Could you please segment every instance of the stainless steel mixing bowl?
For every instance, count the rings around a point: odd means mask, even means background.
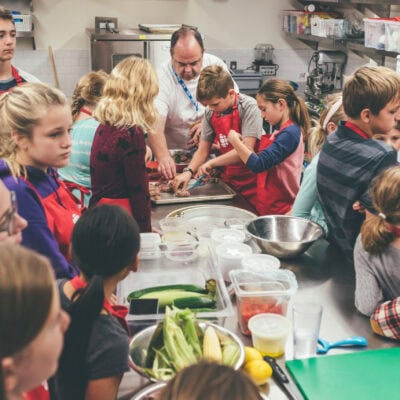
[[[306,251],[314,242],[323,237],[323,230],[318,224],[302,218],[284,215],[271,215],[259,217],[250,221],[246,225],[246,230],[261,248],[263,252],[267,253],[282,259],[291,258],[299,255]]]

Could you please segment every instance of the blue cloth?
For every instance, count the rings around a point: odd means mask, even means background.
[[[317,185],[317,165],[319,157],[319,153],[314,157],[309,165],[305,170],[300,188],[295,200],[291,213],[294,216],[307,219],[317,223],[322,227],[326,236],[328,232],[328,228],[325,219],[324,213],[320,202],[318,198]]]
[[[255,173],[259,173],[269,169],[274,166],[279,164],[283,161],[295,151],[299,144],[301,136],[301,130],[299,126],[295,124],[293,124],[284,128],[276,137],[273,143],[268,148],[264,149],[257,155],[252,153],[247,161],[246,166]]]
[[[48,226],[45,212],[40,200],[34,190],[21,178],[14,178],[10,173],[9,169],[4,160],[0,160],[0,177],[8,189],[15,191],[18,203],[18,211],[20,215],[28,221],[28,226],[22,231],[22,245],[32,249],[48,257],[52,264],[57,278],[71,278],[77,274],[77,269],[73,264],[69,263],[61,252],[57,241]],[[29,180],[36,189],[40,196],[46,197],[53,193],[58,187],[58,183],[53,175],[54,171],[50,169],[48,174],[36,168],[27,166]]]
[[[94,135],[99,125],[99,122],[93,118],[88,118],[74,123],[72,130],[72,150],[69,163],[67,166],[58,170],[61,179],[65,181],[72,182],[83,186],[89,189],[91,188],[90,171],[90,156]],[[85,206],[88,206],[90,198],[90,194],[85,194],[84,201]],[[74,191],[74,193],[79,199],[80,195],[78,191]]]

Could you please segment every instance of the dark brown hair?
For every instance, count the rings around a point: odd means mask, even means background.
[[[235,370],[231,367],[201,360],[198,364],[192,365],[186,368],[175,375],[162,390],[157,400],[218,400],[222,399],[237,400],[262,400],[258,387],[243,371]]]
[[[173,50],[179,39],[184,38],[188,36],[193,36],[199,45],[202,51],[204,52],[204,45],[202,37],[198,30],[192,27],[188,26],[183,26],[177,30],[172,34],[171,38],[170,51],[171,55],[173,54]]]
[[[0,19],[3,20],[10,21],[15,25],[13,16],[10,10],[7,9],[1,6],[0,7]]]

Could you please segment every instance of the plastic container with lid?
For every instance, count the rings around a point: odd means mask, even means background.
[[[286,317],[278,314],[270,313],[263,313],[261,314],[257,314],[250,318],[249,323],[249,329],[251,333],[253,346],[260,351],[263,356],[278,357],[282,356],[285,351],[285,347],[287,338],[292,329],[291,321]]]
[[[249,256],[242,259],[242,265],[243,269],[246,269],[254,271],[259,271],[261,272],[266,269],[279,269],[281,264],[278,258],[271,255],[265,254],[253,254]]]
[[[243,258],[251,254],[252,254],[252,249],[250,246],[243,243],[234,242],[232,243],[223,243],[218,245],[215,250],[217,257],[217,264],[222,274],[225,282],[230,282],[229,271],[241,268],[241,262]]]
[[[146,259],[150,259],[159,258],[161,253],[159,246],[161,242],[161,237],[156,233],[148,232],[146,233],[140,233],[141,242],[139,256],[142,260]]]
[[[240,243],[244,242],[246,236],[244,231],[236,230],[237,229],[221,228],[215,228],[211,233],[211,240],[212,238],[214,244],[217,245],[223,243],[229,243],[240,242]]]
[[[298,285],[294,273],[288,270],[276,269],[268,269],[261,271],[253,271],[242,269],[230,271],[229,275],[236,295],[237,314],[240,330],[245,335],[250,335],[250,331],[248,325],[249,320],[252,316],[263,313],[274,313],[286,316],[288,305],[293,294],[297,291]]]

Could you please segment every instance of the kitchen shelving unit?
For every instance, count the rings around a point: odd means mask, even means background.
[[[399,54],[396,52],[388,51],[365,47],[364,43],[364,39],[322,37],[306,34],[301,34],[289,32],[285,32],[286,35],[293,38],[301,41],[316,50],[321,47],[344,51],[349,50],[359,54],[364,54],[371,58],[378,59],[383,64],[386,57],[395,57]],[[392,16],[392,6],[396,6],[400,9],[399,2],[395,0],[366,0],[318,0],[314,1],[300,0],[303,5],[315,4],[326,10],[335,11],[335,7],[354,8],[363,13],[369,12],[381,17],[388,17]]]

